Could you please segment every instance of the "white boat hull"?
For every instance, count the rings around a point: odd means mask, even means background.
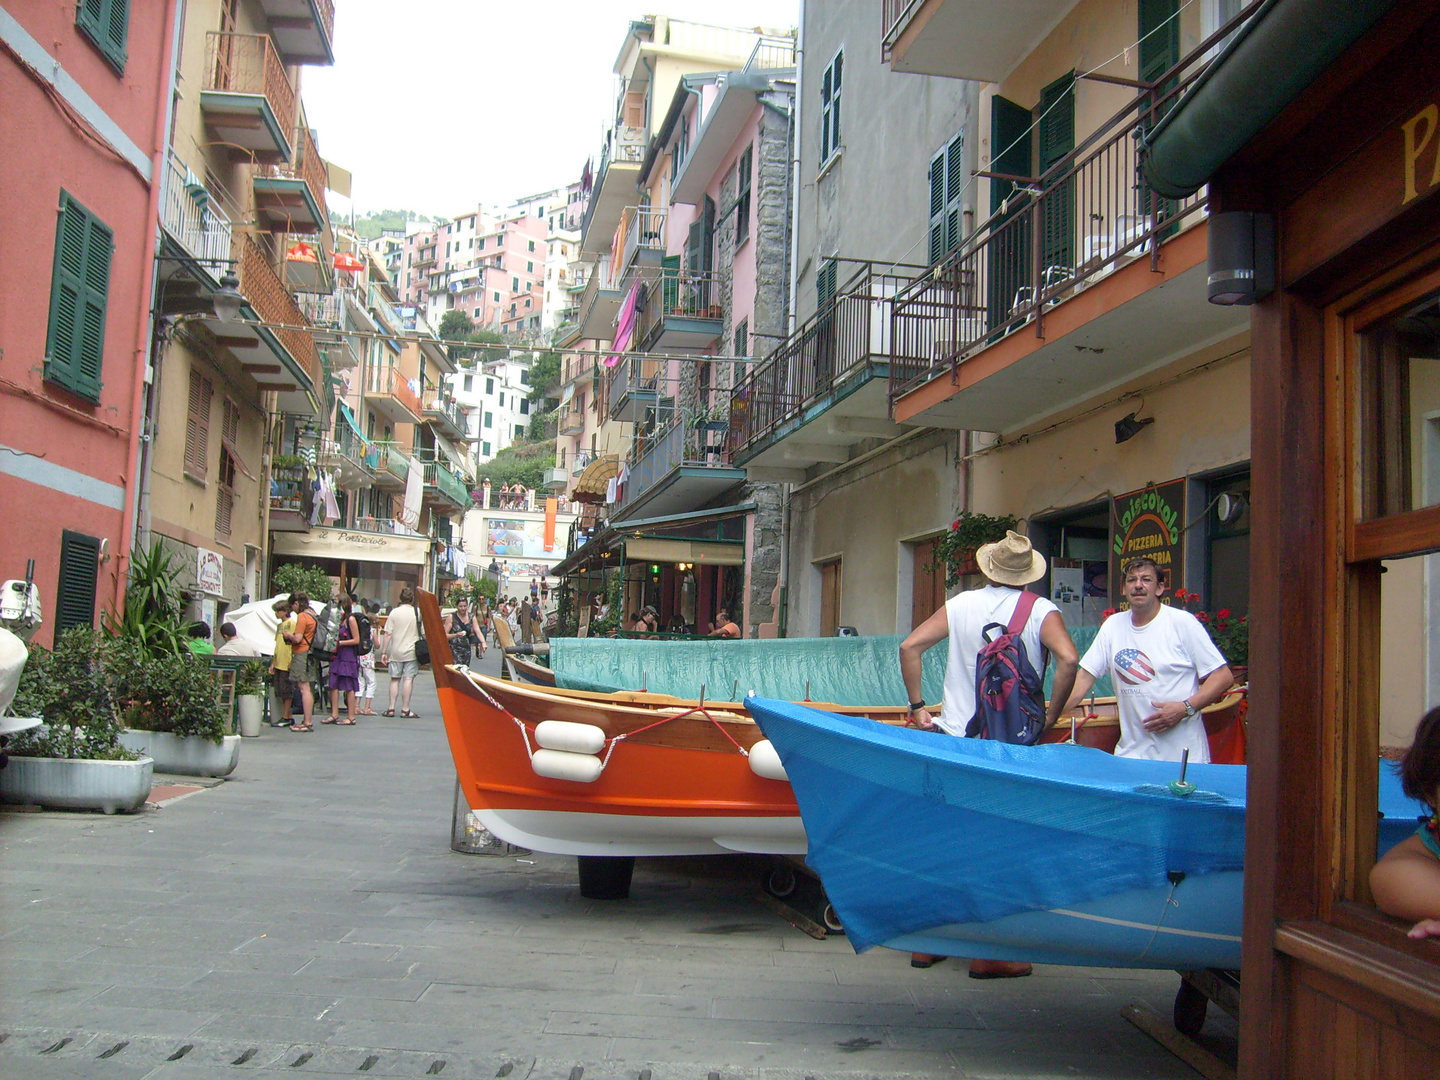
[[[665,856],[740,853],[805,855],[808,843],[799,816],[670,816],[513,809],[479,809],[473,810],[482,825],[499,838],[515,845],[557,854],[596,856]]]

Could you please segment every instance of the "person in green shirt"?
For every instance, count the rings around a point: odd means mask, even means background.
[[[215,649],[211,639],[211,628],[205,621],[197,621],[190,626],[187,645],[192,652],[199,655],[209,655],[214,653]]]

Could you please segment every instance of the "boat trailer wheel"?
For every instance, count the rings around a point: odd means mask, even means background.
[[[844,933],[844,928],[832,904],[827,901],[822,910],[821,920],[827,931],[834,933]]]
[[[785,899],[792,895],[796,890],[798,882],[795,869],[787,862],[781,862],[772,867],[765,875],[762,884],[765,891],[770,895],[778,899]]]
[[[1173,1020],[1175,1028],[1183,1034],[1193,1038],[1199,1034],[1206,1020],[1208,999],[1204,993],[1183,978],[1180,987],[1176,994],[1173,1009]]]

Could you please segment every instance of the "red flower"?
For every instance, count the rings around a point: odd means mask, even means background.
[[[1196,618],[1203,623],[1210,621],[1208,613],[1204,611],[1196,612]]]
[[[1191,591],[1186,594],[1188,602],[1192,602],[1197,605],[1201,605],[1201,596],[1197,592]]]
[[[1231,617],[1231,611],[1227,608],[1222,608],[1216,613],[1218,618],[1227,619]]]
[[[1102,616],[1106,618],[1117,614],[1117,608],[1111,607],[1106,609],[1102,612]]]
[[[953,522],[951,527],[952,531],[959,529],[961,520],[957,519]]]
[[[1178,588],[1174,594],[1174,598],[1179,601],[1185,601],[1188,595],[1187,591],[1183,588]]]

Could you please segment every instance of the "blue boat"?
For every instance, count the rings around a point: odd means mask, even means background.
[[[1186,797],[1171,791],[1180,771],[1176,763],[1121,758],[1087,747],[1059,744],[1022,747],[895,727],[752,696],[746,705],[778,753],[795,793],[809,842],[806,862],[818,873],[857,953],[875,946],[963,957],[1069,965],[1175,969],[1240,967],[1246,768],[1238,765],[1191,765],[1186,778],[1196,789]],[[1379,851],[1383,852],[1413,833],[1423,806],[1403,796],[1393,769],[1381,767]]]

